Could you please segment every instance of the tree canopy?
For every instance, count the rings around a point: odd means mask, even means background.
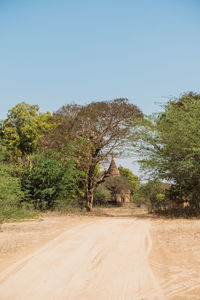
[[[173,193],[179,196],[179,201],[189,200],[192,206],[199,207],[200,201],[199,191],[200,187],[200,94],[188,93],[177,99],[171,99],[164,107],[164,111],[153,117],[144,130],[140,145],[140,153],[144,156],[140,161],[144,169],[152,174],[169,181],[173,184],[173,190],[175,189],[177,193]]]
[[[124,151],[130,142],[131,137],[133,139],[137,136],[136,126],[143,115],[142,114],[138,107],[128,102],[128,99],[123,98],[108,101],[94,102],[84,106],[78,105],[69,105],[62,107],[59,111],[54,114],[53,119],[59,124],[43,141],[44,146],[48,147],[52,147],[61,151],[66,151],[66,146],[69,141],[74,141],[76,144],[77,157],[80,157],[79,165],[83,164],[86,175],[86,191],[87,205],[88,209],[92,209],[93,199],[93,193],[97,183],[102,182],[103,178],[95,182],[95,171],[96,167],[99,163],[103,162],[113,153],[116,155]]]
[[[39,139],[46,131],[50,126],[49,120],[51,113],[39,113],[39,105],[30,105],[24,102],[22,102],[14,107],[8,112],[7,119],[1,122],[1,136],[3,140],[3,144],[6,146],[8,155],[11,157],[21,157],[26,154],[30,154],[34,152],[37,148]]]
[[[138,176],[134,175],[130,169],[122,167],[121,165],[119,168],[118,167],[121,176],[125,178],[126,178],[126,179],[130,184],[130,188],[132,193],[135,192],[137,192],[139,188],[139,180]]]

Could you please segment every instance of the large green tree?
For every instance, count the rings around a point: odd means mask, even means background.
[[[173,195],[177,195],[180,201],[189,200],[191,206],[199,208],[200,202],[200,119],[200,95],[190,92],[177,99],[170,100],[164,107],[164,110],[152,118],[147,125],[143,127],[143,134],[139,144],[140,154],[144,156],[140,161],[144,170],[163,179],[165,179],[173,183]]]
[[[40,137],[47,131],[50,126],[49,119],[51,115],[50,113],[39,113],[39,105],[30,105],[24,102],[18,104],[9,111],[6,120],[2,121],[1,126],[1,135],[3,143],[7,147],[7,152],[11,158],[21,157],[26,154],[30,154],[34,152],[38,147],[38,142]]]
[[[59,124],[55,129],[51,131],[49,135],[43,139],[43,143],[47,148],[52,147],[60,151],[65,152],[69,141],[76,143],[77,158],[80,169],[83,169],[86,175],[85,190],[86,190],[87,208],[92,210],[93,202],[93,194],[96,187],[99,183],[101,183],[105,174],[98,180],[96,180],[96,170],[97,166],[108,159],[112,153],[117,154],[123,152],[125,147],[129,144],[130,138],[134,138],[136,134],[136,126],[142,115],[141,111],[134,105],[129,103],[127,99],[122,98],[109,101],[94,102],[86,106],[72,105],[68,105],[61,108],[58,112],[54,114],[54,121]]]

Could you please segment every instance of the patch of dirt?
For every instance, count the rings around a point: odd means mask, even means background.
[[[149,234],[150,223],[149,220],[138,220],[131,218],[99,218],[88,223],[76,226],[71,229],[64,232],[40,249],[27,257],[19,261],[4,272],[0,274],[0,294],[2,299],[11,300],[36,300],[52,299],[61,300],[67,299],[82,300],[105,300],[112,299],[119,300],[124,299],[128,300],[155,299],[162,299],[162,292],[153,274],[149,264],[148,257],[151,247],[151,240]]]
[[[153,245],[150,257],[150,263],[155,276],[158,280],[166,298],[167,299],[180,300],[191,300],[200,299],[200,220],[192,219],[194,220],[176,219],[167,220],[165,219],[158,219],[152,221],[151,231],[150,232]]]
[[[11,223],[3,224],[0,234],[0,276],[7,275],[4,288],[9,292],[5,285],[14,284],[18,290],[18,281],[21,275],[23,286],[27,279],[27,290],[28,300],[37,295],[37,285],[45,295],[49,296],[48,282],[53,282],[60,293],[55,299],[66,299],[66,295],[74,299],[151,299],[194,300],[200,299],[200,220],[171,219],[157,218],[147,214],[144,208],[140,209],[132,207],[100,208],[95,209],[92,215],[75,215],[67,216],[52,214],[47,215],[35,220],[18,223]],[[15,277],[9,275],[9,268],[14,270]],[[19,287],[19,299],[22,299],[21,291]],[[25,278],[23,274],[29,274],[30,278]],[[33,278],[35,271],[38,275]],[[41,282],[35,283],[40,278]],[[50,283],[49,288],[53,288]]]
[[[148,212],[145,206],[143,206],[139,207],[132,203],[127,203],[122,206],[110,207],[96,207],[94,208],[92,213],[97,216],[118,217],[141,217],[147,217]]]
[[[1,226],[0,239],[0,273],[9,266],[30,253],[39,248],[57,236],[61,233],[77,225],[87,223],[94,219],[94,217],[70,215],[61,215],[53,213],[49,213],[40,218],[26,221],[22,222],[6,223]]]

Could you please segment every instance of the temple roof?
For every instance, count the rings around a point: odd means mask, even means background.
[[[120,176],[120,173],[115,162],[114,158],[112,156],[112,160],[108,170],[108,174],[116,176]]]

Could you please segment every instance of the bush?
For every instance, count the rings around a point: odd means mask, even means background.
[[[110,192],[112,201],[116,202],[116,198],[117,194],[121,194],[125,191],[130,191],[131,189],[131,185],[127,180],[127,179],[121,176],[110,176],[107,178],[106,179],[104,184],[106,188]]]
[[[35,216],[38,213],[31,209],[30,205],[23,203],[25,196],[24,192],[22,191],[21,184],[21,179],[18,173],[19,168],[16,164],[12,164],[5,161],[5,156],[6,150],[2,147],[0,141],[0,223],[10,218],[15,219],[19,219],[31,217]]]
[[[23,185],[23,189],[26,194],[29,203],[33,204],[34,208],[42,210],[53,209],[57,207],[61,207],[61,208],[69,206],[77,197],[80,191],[81,181],[84,173],[75,168],[72,161],[68,160],[67,162],[62,159],[57,155],[50,156],[49,154],[42,154],[40,153],[33,156],[30,161],[30,165],[26,169],[23,175],[24,179],[22,181]]]
[[[105,188],[103,184],[102,184],[98,186],[94,193],[94,205],[98,205],[105,204],[110,200],[111,200],[111,194],[109,190]]]
[[[142,194],[141,196],[141,192],[140,190],[137,192],[133,194],[135,195],[131,195],[131,202],[138,206],[139,207],[144,204],[148,206],[147,199],[144,198]]]
[[[138,199],[147,206],[150,211],[160,210],[161,209],[166,205],[165,194],[168,187],[168,185],[164,183],[157,179],[153,179],[155,180],[149,180],[148,182],[141,185],[138,195]]]
[[[12,168],[2,162],[0,164],[0,223],[9,218],[16,217],[20,212],[19,202],[23,199],[24,195],[21,189],[20,183],[19,179],[16,178],[11,175],[12,171]]]

